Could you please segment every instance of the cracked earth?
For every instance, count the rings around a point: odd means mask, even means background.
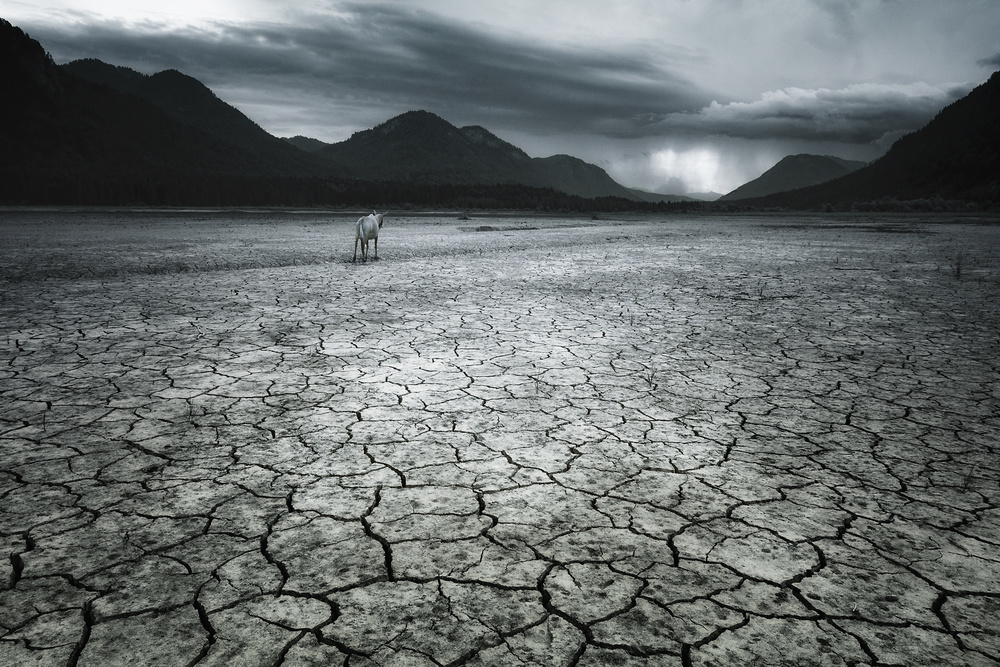
[[[1000,659],[1000,227],[971,220],[761,217],[590,219],[387,216],[377,262],[350,264],[352,217],[317,212],[0,211],[0,665],[703,665],[997,665]]]

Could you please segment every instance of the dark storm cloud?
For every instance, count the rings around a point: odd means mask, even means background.
[[[640,133],[646,118],[667,112],[692,111],[705,106],[712,98],[678,73],[653,66],[640,52],[586,43],[577,48],[549,46],[491,32],[397,6],[360,3],[347,6],[341,14],[307,25],[246,25],[218,23],[196,28],[169,28],[151,23],[123,25],[109,22],[81,21],[71,26],[38,30],[36,35],[58,60],[87,56],[149,72],[172,67],[199,78],[212,88],[282,90],[291,105],[295,95],[328,97],[342,107],[378,106],[381,110],[429,109],[446,117],[521,129],[584,132],[614,135]]]
[[[1000,52],[991,57],[982,59],[977,61],[980,66],[992,68],[1000,68]]]
[[[788,139],[843,142],[853,144],[869,144],[891,135],[920,128],[945,106],[968,93],[970,86],[934,86],[919,84],[859,84],[836,90],[791,88],[768,92],[753,102],[713,103],[694,114],[680,113],[665,114],[652,124],[664,133],[679,132],[720,135],[753,139]]]

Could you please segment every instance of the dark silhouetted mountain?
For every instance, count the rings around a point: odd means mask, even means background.
[[[551,162],[536,166],[536,162],[522,150],[506,142],[479,126],[457,127],[428,111],[409,111],[371,129],[355,133],[350,139],[319,150],[317,154],[333,161],[358,177],[370,180],[401,180],[426,183],[514,183],[538,185],[550,178],[550,172],[559,172],[562,159],[550,158]],[[571,169],[579,165],[565,165]]]
[[[389,204],[441,207],[605,211],[639,207],[665,211],[666,204],[650,204],[600,195],[614,194],[616,184],[598,168],[562,155],[539,162],[480,127],[457,128],[425,111],[406,114],[344,142],[310,153],[272,136],[191,77],[172,70],[149,76],[89,59],[58,67],[38,42],[0,18],[0,86],[6,103],[0,105],[0,204],[192,205],[197,206],[349,205],[367,208]],[[556,181],[569,190],[594,192],[600,199],[586,199],[543,185]]]
[[[534,158],[532,161],[534,169],[534,182],[527,182],[530,184],[553,188],[567,193],[585,197],[600,197],[604,196],[619,197],[644,201],[652,201],[617,183],[600,167],[571,156],[562,154],[543,158]]]
[[[643,200],[633,192],[617,183],[601,168],[567,155],[557,155],[546,158],[532,158],[519,148],[499,138],[484,128],[477,126],[457,127],[428,111],[409,111],[372,129],[356,133],[348,140],[321,149],[315,153],[332,161],[356,177],[368,180],[399,180],[418,183],[493,184],[516,184],[553,189],[581,197],[618,197],[635,200]]]
[[[0,19],[0,79],[5,87],[4,92],[10,95],[9,101],[19,99],[13,95],[30,95],[32,99],[24,100],[30,103],[37,95],[56,95],[64,91],[57,67],[39,43],[4,19]],[[6,111],[18,105],[6,104],[0,108]]]
[[[293,137],[283,137],[282,140],[290,144],[303,151],[312,153],[331,145],[331,144],[312,138],[298,135]]]
[[[481,128],[469,128],[463,131],[434,114],[424,111],[411,111],[391,119],[371,129],[355,133],[350,139],[319,150],[315,153],[338,164],[357,177],[366,180],[399,180],[429,183],[454,183],[458,184],[516,182],[516,176],[531,164],[531,159],[522,151],[500,140]]]
[[[73,182],[92,184],[95,179],[110,180],[117,173],[136,173],[160,169],[167,163],[225,166],[228,159],[221,144],[204,135],[200,143],[194,144],[186,137],[187,131],[148,102],[79,79],[62,71],[34,40],[5,21],[0,24],[0,42],[3,46],[0,86],[15,104],[2,104],[2,133],[0,139],[0,168],[4,176],[2,186],[6,201],[20,200],[19,191],[35,191],[48,181],[56,181],[56,189]],[[58,200],[59,192],[50,192]]]
[[[309,201],[301,195],[301,181],[285,192],[290,177],[322,179],[332,168],[266,134],[255,146],[235,144],[190,123],[184,123],[148,99],[79,77],[63,67],[56,66],[40,44],[4,20],[0,24],[0,87],[16,104],[0,104],[0,201],[11,203],[269,203],[264,200]],[[168,75],[157,80],[189,91],[191,97],[204,98],[204,93],[180,75]],[[144,80],[124,72],[135,83]]]
[[[62,65],[61,68],[83,79],[108,86],[122,93],[136,96],[153,104],[173,119],[229,143],[271,163],[276,173],[279,168],[284,174],[316,174],[317,168],[315,161],[301,158],[300,152],[267,132],[238,110],[220,99],[207,87],[196,79],[175,70],[167,70],[151,75],[142,74],[126,67],[111,65],[95,59],[84,59]]]
[[[629,189],[635,198],[641,201],[678,203],[679,202],[691,202],[700,201],[696,198],[688,195],[684,195],[664,193],[656,193],[638,189],[631,188]]]
[[[730,201],[764,196],[819,184],[840,177],[865,166],[865,162],[847,160],[832,156],[824,156],[805,154],[800,154],[785,157],[759,177],[720,197],[718,201]]]
[[[855,203],[889,199],[903,201],[935,198],[981,202],[1000,202],[1000,70],[967,95],[946,107],[923,128],[897,140],[886,154],[866,167],[824,184],[741,203],[757,206],[779,206],[797,208],[816,208],[830,204],[841,207]]]

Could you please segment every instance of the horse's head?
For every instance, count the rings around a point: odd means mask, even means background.
[[[383,225],[383,216],[387,214],[382,214],[374,213],[374,210],[373,212],[374,214],[378,223],[378,227],[381,228]]]

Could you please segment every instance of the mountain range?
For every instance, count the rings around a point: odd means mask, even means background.
[[[694,201],[688,197],[650,193],[624,187],[615,181],[601,168],[575,157],[561,154],[543,158],[532,158],[521,149],[501,139],[482,126],[457,127],[428,111],[410,111],[395,117],[369,130],[358,132],[342,142],[317,146],[314,140],[302,137],[289,140],[294,145],[302,146],[359,178],[376,181],[407,181],[456,184],[513,183],[533,187],[548,188],[584,198],[611,197],[642,201]]]
[[[345,141],[322,147],[313,154],[341,167],[359,178],[376,181],[407,181],[456,184],[509,183],[550,188],[582,197],[610,196],[631,199],[635,197],[628,189],[614,181],[603,169],[567,155],[558,155],[547,158],[531,158],[521,149],[504,141],[481,126],[457,127],[428,111],[409,111],[368,130],[358,132]]]
[[[944,108],[924,127],[897,140],[885,155],[862,168],[830,181],[809,187],[738,202],[742,205],[765,207],[816,208],[826,206],[842,207],[858,203],[925,200],[932,198],[970,202],[987,205],[1000,203],[1000,71],[996,71],[990,78],[967,95]]]
[[[559,194],[579,198],[617,198],[625,201],[648,202],[680,198],[633,191],[615,182],[603,169],[565,154],[535,159],[480,126],[458,127],[427,111],[408,112],[334,145],[299,136],[286,141],[271,135],[194,78],[172,69],[149,75],[89,58],[57,66],[39,43],[0,18],[0,84],[19,104],[0,107],[0,177],[0,203],[161,203],[239,204],[344,202],[345,198],[376,196],[409,199],[421,196],[420,187],[483,198],[484,187],[521,201],[563,201]]]
[[[141,98],[157,106],[171,117],[281,166],[284,171],[306,164],[365,181],[404,181],[423,184],[480,184],[511,183],[552,189],[582,197],[614,197],[642,199],[613,180],[603,169],[570,156],[559,155],[548,158],[530,158],[526,153],[479,126],[458,128],[427,111],[411,111],[391,119],[373,129],[355,133],[350,139],[332,145],[302,137],[295,141],[283,141],[269,134],[240,112],[220,99],[198,80],[171,69],[150,76],[88,58],[66,64],[62,69],[82,78]],[[303,160],[303,152],[310,154],[310,160]]]
[[[330,144],[314,138],[306,137],[301,135],[297,135],[293,137],[282,137],[283,140],[301,150],[307,152],[314,152],[330,145]]]
[[[155,78],[120,69],[84,64],[80,68],[122,81],[123,89],[93,82],[73,72],[73,67],[56,65],[40,44],[7,22],[0,19],[0,88],[9,102],[0,106],[0,203],[57,204],[119,204],[128,203],[225,205],[309,201],[302,188],[322,189],[333,175],[332,168],[260,131],[257,139],[240,140],[232,137],[254,134],[249,119],[241,125],[229,106],[216,99],[208,104],[213,113],[220,109],[231,115],[217,126],[199,116],[197,101],[215,97],[203,85],[179,73],[169,72]],[[177,98],[176,105],[190,104],[195,111],[188,116],[157,99],[155,88],[166,91],[161,97]],[[152,81],[142,93],[127,92],[126,87],[143,88],[145,79]]]
[[[718,201],[730,201],[760,197],[810,186],[833,180],[866,166],[866,162],[845,160],[837,157],[802,154],[785,157],[759,177],[720,197]]]
[[[302,156],[302,151],[271,135],[242,113],[220,99],[206,86],[196,79],[175,70],[167,70],[151,75],[145,75],[125,67],[111,65],[95,59],[83,59],[60,66],[61,71],[88,81],[110,87],[125,96],[137,97],[153,105],[180,124],[189,126],[205,134],[221,140],[257,157],[270,161],[286,172],[303,174],[314,173],[313,161]]]
[[[149,75],[89,58],[57,66],[39,43],[0,18],[0,88],[11,103],[0,105],[0,204],[305,205],[359,205],[412,203],[425,206],[470,207],[612,209],[702,205],[691,198],[632,190],[614,181],[602,168],[568,155],[534,158],[480,126],[457,127],[428,111],[410,111],[332,145],[302,136],[282,140],[271,135],[195,79],[173,69]],[[884,157],[854,171],[858,164],[824,156],[789,156],[756,180],[728,194],[724,199],[750,207],[812,208],[861,201],[931,197],[990,202],[1000,201],[1000,73],[947,108],[924,128],[899,140]]]

